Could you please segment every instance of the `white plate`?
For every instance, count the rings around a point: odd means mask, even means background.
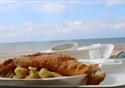
[[[0,81],[0,85],[13,86],[44,86],[41,84],[45,84],[50,85],[54,83],[59,86],[59,85],[63,86],[68,85],[69,87],[69,83],[71,87],[72,86],[75,84],[81,84],[81,82],[85,76],[83,75],[79,75],[81,76],[67,77],[61,78],[61,81],[60,78],[48,79],[43,79],[35,80],[37,79],[31,80],[18,80],[6,79],[2,79],[1,77]],[[124,59],[122,64],[108,65],[103,65],[101,69],[104,70],[107,74],[105,80],[99,85],[78,85],[76,86],[85,87],[114,87],[125,86],[125,59]]]
[[[83,83],[86,79],[86,75],[80,75],[78,76],[61,77],[49,78],[37,79],[29,79],[31,80],[23,79],[18,79],[20,80],[17,79],[13,80],[15,79],[5,78],[1,77],[0,80],[0,86],[4,85],[8,84],[6,85],[13,86],[24,86],[39,85],[79,85],[83,84]]]

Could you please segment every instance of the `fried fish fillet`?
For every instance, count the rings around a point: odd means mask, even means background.
[[[89,71],[90,73],[90,71],[88,66],[84,64],[82,64],[78,62],[73,58],[69,56],[60,54],[53,54],[51,53],[47,54],[49,53],[40,54],[39,53],[32,55],[28,55],[19,57],[16,59],[14,64],[17,66],[19,66],[27,68],[30,66],[33,67],[37,67],[38,69],[41,68],[47,68],[48,70],[56,72],[61,74],[64,75],[68,76],[75,75],[88,74]]]

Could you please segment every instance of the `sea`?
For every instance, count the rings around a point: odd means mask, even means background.
[[[112,44],[116,45],[120,44],[125,45],[125,38],[104,38],[102,39],[81,39],[67,40],[63,40],[47,41],[38,41],[22,42],[6,43],[0,43],[0,58],[5,58],[21,55],[32,53],[38,52],[44,50],[46,50],[52,47],[57,44],[67,42],[74,42],[78,43],[79,48],[80,47],[83,46],[87,46],[93,44]]]

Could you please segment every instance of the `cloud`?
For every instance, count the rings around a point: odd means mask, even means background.
[[[22,8],[20,3],[19,0],[0,0],[0,13],[12,13],[18,11],[19,8]]]
[[[102,5],[111,6],[115,6],[123,4],[125,4],[125,0],[78,0],[78,2],[76,3],[75,1],[75,4],[77,4],[81,3],[85,6],[86,5],[90,6],[97,5]],[[73,0],[71,0],[71,1],[72,1]]]
[[[38,10],[41,11],[49,13],[53,13],[62,12],[68,7],[66,5],[59,3],[46,3],[44,4],[40,4],[42,5],[38,7]]]
[[[19,0],[0,0],[0,4],[4,4],[13,3],[17,2]]]
[[[61,23],[56,23],[58,24],[52,23],[40,23],[26,22],[16,26],[14,25],[8,26],[4,25],[6,26],[0,26],[0,36],[3,37],[19,37],[23,36],[21,37],[28,36],[45,36],[43,37],[51,36],[56,34],[57,36],[61,34],[64,35],[66,35],[76,33],[96,32],[104,30],[108,30],[117,31],[124,30],[125,28],[125,19],[121,18],[111,21],[107,20],[107,21],[100,20],[88,21],[77,21]]]
[[[116,20],[110,24],[111,29],[120,30],[124,30],[125,28],[125,18],[123,17],[120,18]]]
[[[63,12],[68,9],[74,8],[74,7],[79,5],[77,4],[83,4],[81,5],[85,6],[88,5],[86,6],[101,5],[105,5],[109,7],[111,6],[115,6],[123,4],[125,4],[125,0],[67,0],[69,1],[65,0],[54,0],[50,1],[42,0],[43,1],[39,0],[41,1],[37,0],[39,1],[27,0],[21,0],[23,1],[19,0],[0,0],[0,12],[12,12],[16,11],[15,12],[20,10],[23,11],[24,9],[28,11],[37,12],[42,12],[51,14],[55,13],[59,13]]]
[[[106,0],[106,4],[109,6],[114,6],[122,4],[125,4],[125,0]]]
[[[25,1],[21,0],[23,1],[19,0],[0,0],[0,12],[9,12],[13,11],[11,12],[15,11],[15,12],[20,10],[24,11],[22,10],[24,9],[28,11],[36,12],[37,10],[37,12],[52,13],[57,13],[65,11],[67,8],[67,4],[62,1],[63,2],[59,2],[45,1],[39,1],[25,0],[27,1],[23,0]]]

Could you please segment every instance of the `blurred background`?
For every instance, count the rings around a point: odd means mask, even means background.
[[[16,54],[21,54],[40,51],[41,50],[47,49],[57,43],[62,42],[67,42],[71,41],[79,43],[79,46],[90,45],[90,44],[99,43],[111,43],[115,45],[115,49],[113,53],[113,55],[114,55],[123,50],[125,50],[125,0],[0,0],[0,53],[1,57],[12,56]]]

